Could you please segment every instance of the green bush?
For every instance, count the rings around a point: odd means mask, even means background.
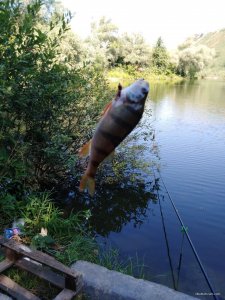
[[[7,194],[22,197],[27,189],[32,191],[56,185],[66,176],[66,172],[73,170],[76,163],[76,153],[83,140],[84,133],[88,136],[104,103],[109,96],[106,82],[101,74],[92,66],[77,67],[73,62],[68,63],[68,57],[64,63],[60,54],[59,46],[64,37],[64,32],[68,31],[68,16],[63,16],[56,18],[50,16],[44,20],[41,11],[42,6],[41,1],[37,0],[26,6],[18,1],[9,0],[0,2],[0,21],[1,25],[0,48],[0,95],[1,99],[0,106],[0,197],[8,197]]]

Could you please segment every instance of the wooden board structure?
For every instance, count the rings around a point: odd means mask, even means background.
[[[3,238],[0,238],[0,245],[4,250],[6,259],[0,262],[0,289],[1,289],[14,298],[21,300],[39,300],[41,299],[13,281],[8,277],[2,274],[1,273],[14,266],[29,272],[49,282],[62,290],[53,300],[69,300],[80,294],[82,287],[82,278],[80,273],[71,270],[70,268],[59,262],[51,256],[39,251],[30,248],[13,240],[7,240]]]

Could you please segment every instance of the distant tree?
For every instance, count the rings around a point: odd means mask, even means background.
[[[168,68],[169,62],[169,58],[168,53],[161,37],[159,37],[154,48],[153,47],[152,56],[152,65],[156,67],[160,70],[164,71]]]
[[[200,39],[203,37],[203,33],[199,34],[195,34],[187,38],[183,43],[178,46],[178,50],[180,50],[180,51],[190,47],[196,44],[199,40]]]
[[[99,21],[97,22],[93,22],[91,26],[91,32],[93,37],[97,38],[99,42],[100,42],[102,47],[107,46],[109,46],[110,42],[115,42],[113,41],[117,40],[118,28],[116,25],[114,25],[110,19],[106,19],[106,17],[101,17]]]
[[[120,58],[122,63],[138,66],[139,67],[148,66],[150,62],[150,47],[145,41],[142,35],[138,33],[134,33],[130,35],[126,33],[121,37],[120,43],[121,47]]]
[[[76,65],[83,62],[85,54],[85,50],[83,42],[79,37],[79,36],[75,34],[71,31],[67,31],[64,35],[64,37],[61,43],[60,44],[59,49],[61,60],[65,62],[67,61],[71,64]]]
[[[178,50],[181,51],[190,47],[194,45],[194,37],[190,37],[186,39],[182,44],[178,45]]]
[[[180,51],[178,51],[178,64],[177,68],[178,74],[182,75],[180,76],[188,77],[192,79],[196,77],[197,72],[198,72],[204,69],[208,64],[215,54],[214,50],[204,45],[196,45],[190,44],[190,46],[188,47],[179,47]]]
[[[120,47],[118,37],[118,27],[112,23],[110,19],[105,19],[107,18],[103,17],[97,22],[92,23],[91,28],[91,34],[86,41],[87,60],[94,62],[98,65],[103,67],[107,67],[113,65],[116,61],[118,59]]]

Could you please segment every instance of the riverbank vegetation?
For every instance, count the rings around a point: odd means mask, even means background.
[[[175,82],[187,77],[193,78],[207,63],[211,55],[205,47],[187,56],[188,47],[182,47],[176,55],[169,54],[160,37],[153,47],[149,46],[140,34],[128,35],[129,34],[118,35],[118,29],[111,21],[104,18],[93,24],[91,36],[84,41],[70,31],[69,25],[72,15],[51,1],[30,1],[7,0],[0,2],[0,22],[1,26],[0,47],[0,209],[0,223],[1,231],[7,227],[11,227],[13,221],[22,218],[24,222],[22,241],[52,254],[67,265],[78,259],[86,259],[90,261],[104,263],[88,222],[90,211],[74,212],[65,218],[62,211],[54,204],[55,194],[64,184],[72,179],[75,191],[82,172],[77,150],[91,137],[93,129],[105,104],[111,100],[113,94],[109,82],[114,83],[120,81],[125,85],[139,77],[144,77],[151,82]],[[43,228],[47,234],[40,234]]]
[[[11,1],[1,2],[0,17],[1,28],[0,47],[0,92],[1,96],[0,109],[0,212],[1,232],[7,227],[12,227],[13,221],[22,218],[24,223],[22,237],[22,242],[33,245],[40,249],[51,251],[57,258],[65,263],[69,264],[79,258],[97,261],[96,244],[90,235],[88,226],[85,227],[88,212],[75,213],[65,218],[53,202],[54,193],[69,176],[80,177],[80,173],[77,158],[77,151],[90,134],[98,118],[100,111],[111,95],[102,73],[96,69],[94,65],[78,65],[68,58],[62,55],[61,44],[68,30],[68,25],[70,18],[70,13],[58,14],[55,10],[46,11],[47,7],[37,1],[27,5],[23,2]],[[47,235],[41,236],[41,228],[47,229]],[[46,191],[52,193],[50,198]]]
[[[0,21],[2,28],[0,40],[0,91],[1,95],[0,110],[0,226],[2,235],[5,228],[11,228],[15,220],[22,219],[22,234],[17,239],[24,243],[50,253],[65,264],[70,264],[78,259],[84,259],[95,262],[127,272],[127,265],[119,264],[117,253],[109,251],[105,253],[100,251],[88,222],[90,215],[90,211],[75,212],[65,216],[55,203],[55,195],[66,182],[73,178],[73,187],[77,191],[78,180],[81,176],[81,169],[77,154],[79,148],[91,135],[93,129],[105,104],[111,99],[112,93],[105,78],[105,74],[96,64],[81,62],[73,52],[69,55],[64,43],[69,43],[71,35],[68,25],[71,17],[69,13],[60,14],[37,1],[27,5],[23,2],[10,0],[1,2]],[[111,262],[109,266],[109,256]]]
[[[196,34],[192,37],[188,38],[186,42],[190,45],[197,47],[200,45],[202,45],[206,46],[214,52],[214,54],[213,58],[209,63],[206,68],[205,68],[200,72],[199,76],[203,78],[207,78],[225,80],[225,28],[223,28],[223,29],[212,32],[211,32],[204,34]]]

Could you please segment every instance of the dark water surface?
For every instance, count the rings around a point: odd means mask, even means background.
[[[143,160],[153,159],[157,164],[165,185],[164,186],[157,171],[149,177],[143,174],[144,180],[150,183],[131,187],[118,189],[98,197],[91,205],[94,224],[99,235],[99,241],[108,244],[119,249],[122,258],[137,257],[140,264],[144,263],[145,278],[168,286],[203,299],[214,299],[208,294],[211,292],[186,238],[183,238],[180,224],[172,206],[165,188],[166,186],[173,200],[184,223],[212,284],[221,299],[225,299],[225,83],[216,81],[204,81],[172,86],[166,85],[151,86],[150,98],[147,103],[147,108],[152,107],[152,118],[145,116],[146,128],[153,128],[155,133],[155,140],[147,140],[147,150],[143,156]],[[141,139],[136,143],[142,143]]]
[[[225,82],[205,82],[197,82],[191,85],[177,86],[169,88],[161,87],[156,87],[151,94],[153,113],[155,120],[154,125],[156,132],[156,139],[158,143],[161,161],[161,173],[164,179],[165,183],[186,226],[198,253],[216,291],[225,297]],[[195,265],[195,259],[186,257],[184,253],[184,269],[181,268],[180,275],[183,275],[183,290],[187,292],[208,292],[200,283],[205,281],[196,278]],[[170,231],[170,243],[171,247],[180,241],[176,237],[175,228]],[[165,218],[167,223],[172,222],[172,218]],[[175,255],[173,261],[177,261]]]

